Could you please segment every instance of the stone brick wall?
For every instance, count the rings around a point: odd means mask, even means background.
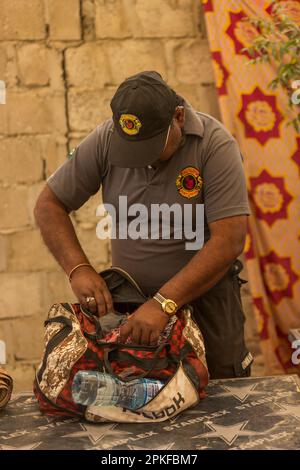
[[[154,69],[160,72],[176,90],[184,96],[198,109],[219,117],[216,91],[213,82],[213,73],[200,2],[190,0],[0,0],[0,80],[4,80],[7,86],[7,104],[0,106],[0,337],[7,342],[8,369],[12,371],[18,388],[28,388],[42,351],[43,321],[50,305],[54,302],[74,299],[65,275],[56,264],[42,242],[32,214],[35,201],[47,178],[66,158],[67,153],[100,122],[110,116],[109,102],[119,83],[128,76],[144,69]],[[72,216],[81,242],[93,264],[100,270],[109,264],[109,245],[95,238],[97,196]]]

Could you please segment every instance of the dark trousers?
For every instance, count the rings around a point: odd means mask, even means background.
[[[194,319],[197,323],[203,335],[205,344],[208,367],[211,379],[221,378],[242,377],[250,376],[252,357],[246,347],[244,337],[244,330],[245,316],[243,310],[241,299],[240,288],[243,281],[240,279],[239,274],[243,266],[239,260],[236,260],[234,264],[222,279],[212,288],[203,295],[191,303],[193,307]]]

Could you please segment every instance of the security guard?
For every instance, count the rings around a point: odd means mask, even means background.
[[[113,117],[100,125],[77,147],[70,159],[51,175],[36,204],[35,215],[46,244],[69,277],[74,292],[80,303],[102,316],[112,309],[112,299],[104,281],[90,264],[79,243],[69,216],[70,212],[79,208],[102,187],[104,203],[119,209],[121,196],[126,196],[128,206],[132,208],[134,204],[143,204],[147,209],[162,203],[184,210],[188,204],[191,209],[190,223],[196,230],[201,222],[195,218],[196,208],[204,203],[204,246],[197,250],[186,249],[186,238],[175,236],[175,222],[171,220],[171,238],[161,236],[134,238],[120,236],[111,240],[113,266],[123,267],[137,282],[150,299],[136,310],[122,329],[122,341],[130,335],[137,344],[154,344],[171,316],[183,305],[188,303],[194,306],[194,316],[204,336],[209,370],[211,378],[219,378],[249,375],[252,358],[244,343],[244,316],[241,303],[239,272],[242,264],[236,259],[243,251],[246,233],[246,218],[250,214],[241,155],[236,141],[220,123],[210,116],[196,111],[170,88],[157,72],[142,72],[127,79],[121,84],[111,102]],[[116,221],[117,227],[121,225],[122,214]],[[128,221],[132,221],[132,215],[127,215]]]

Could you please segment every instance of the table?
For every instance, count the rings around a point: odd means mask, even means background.
[[[65,419],[42,415],[39,411],[36,401],[32,393],[26,392],[13,396],[7,408],[0,413],[0,450],[159,450],[163,451],[217,449],[239,450],[244,449],[276,449],[281,450],[300,449],[300,381],[296,375],[287,376],[242,378],[211,381],[207,388],[207,398],[194,408],[186,411],[170,421],[154,424],[118,424],[114,423],[94,424],[75,418]]]

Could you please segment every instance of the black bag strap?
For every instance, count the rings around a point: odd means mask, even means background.
[[[89,317],[89,318],[93,323],[95,327],[95,333],[89,333],[85,331],[82,330],[84,336],[92,341],[97,344],[99,342],[100,342],[103,337],[102,329],[100,323],[99,318],[83,306],[80,306],[81,310],[85,315]]]
[[[65,326],[55,334],[49,341],[47,345],[45,350],[42,364],[37,374],[37,380],[41,382],[43,374],[45,370],[49,354],[52,352],[55,347],[59,344],[69,335],[72,330],[72,322],[69,318],[62,316],[56,316],[45,321],[45,326],[52,323],[61,323]]]
[[[46,326],[51,323],[61,323],[69,327],[72,327],[72,321],[68,318],[64,316],[57,316],[46,320],[44,323],[45,327]]]
[[[124,382],[129,382],[136,379],[142,378],[146,378],[154,369],[158,367],[159,361],[162,361],[159,357],[160,352],[164,349],[164,347],[170,348],[169,344],[164,342],[157,348],[153,357],[151,361],[152,363],[144,373],[136,376],[124,378],[117,375],[114,372],[111,365],[110,358],[111,353],[120,349],[120,345],[116,345],[112,347],[107,348],[104,353],[104,363],[106,371],[111,375],[115,377]],[[168,367],[170,361],[169,357],[165,358],[166,362],[164,363],[162,368]],[[172,362],[176,362],[172,356]],[[129,350],[131,345],[127,345]],[[144,349],[141,346],[140,350]]]

